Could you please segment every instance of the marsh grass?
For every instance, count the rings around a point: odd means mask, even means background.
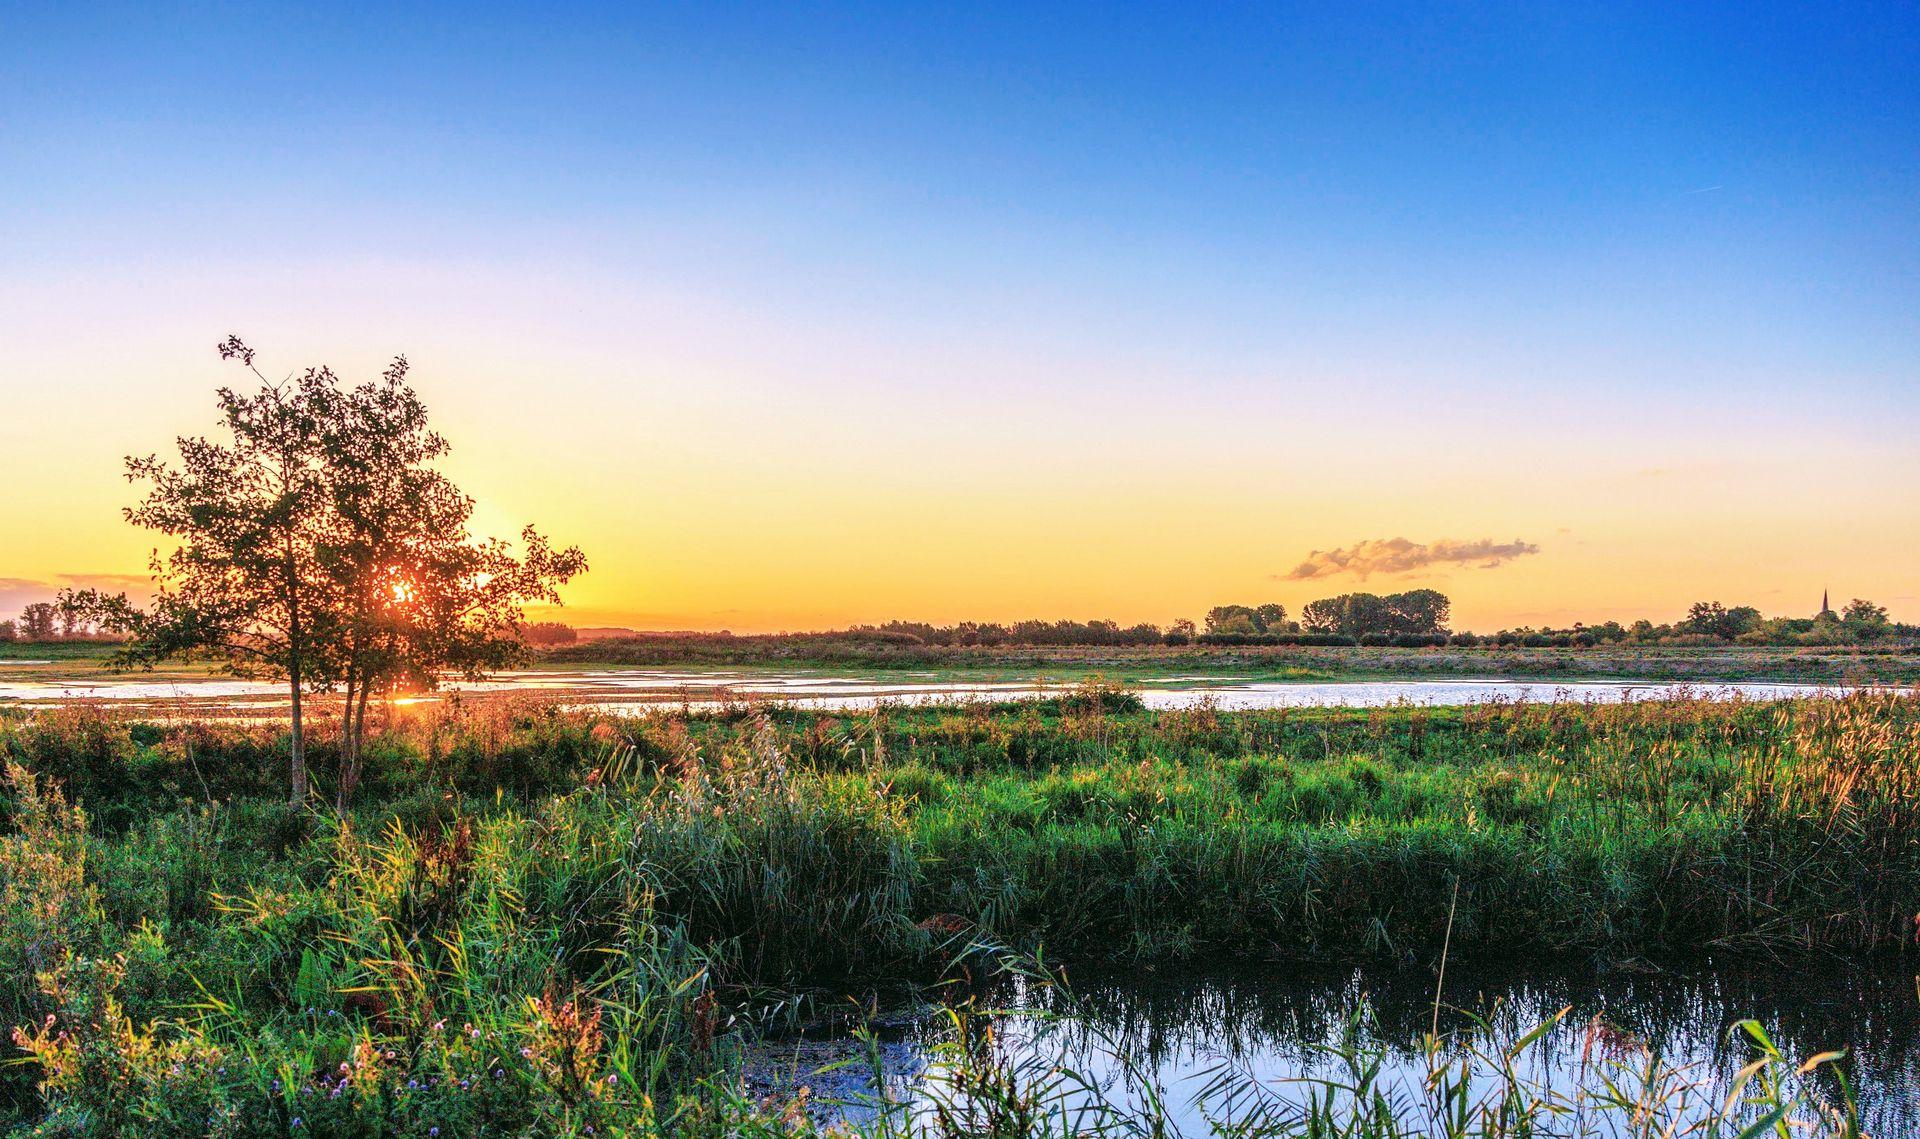
[[[1390,958],[1574,952],[1632,958],[1728,944],[1762,951],[1898,952],[1911,944],[1920,879],[1915,697],[1885,692],[1777,705],[1686,699],[1603,706],[1509,704],[1461,709],[1146,712],[1105,688],[1049,702],[830,714],[761,707],[620,721],[509,701],[395,714],[369,751],[384,761],[348,814],[291,811],[257,783],[278,766],[275,726],[142,721],[85,710],[0,722],[0,754],[13,766],[0,847],[0,964],[26,1065],[10,1068],[13,1109],[48,1135],[421,1135],[741,1134],[814,1128],[807,1110],[746,1099],[734,1076],[742,1033],[808,1021],[840,994],[978,970],[982,946],[1136,962],[1210,955]],[[1694,1074],[1642,1055],[1574,1089],[1528,1085],[1510,1062],[1529,1042],[1435,1036],[1428,1082],[1389,1090],[1370,1077],[1379,1048],[1360,1031],[1333,1056],[1342,1074],[1279,1097],[1248,1086],[1222,1135],[1735,1135],[1751,1122],[1801,1120],[1816,1134],[1849,1135],[1827,1059],[1801,1074],[1763,1042],[1737,1102],[1706,1112]],[[954,1011],[956,1098],[946,1117],[883,1111],[874,1125],[945,1134],[1166,1133],[1166,1110],[1090,1102],[1069,1071],[1042,1078],[996,1043],[993,1017],[960,1004]]]

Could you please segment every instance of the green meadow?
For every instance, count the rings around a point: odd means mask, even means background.
[[[1200,959],[1436,961],[1519,955],[1629,964],[1684,959],[1710,949],[1807,961],[1909,952],[1920,882],[1920,703],[1890,692],[1770,704],[1686,699],[1602,706],[1526,704],[1368,710],[1146,711],[1124,689],[1093,683],[1050,701],[827,714],[769,707],[621,720],[512,698],[421,707],[375,724],[355,805],[344,812],[289,807],[283,794],[284,728],[271,724],[142,721],[86,705],[0,719],[9,786],[0,862],[0,1005],[22,1054],[3,1079],[12,1117],[43,1135],[513,1135],[706,1134],[815,1130],[826,1117],[741,1090],[740,1049],[847,1007],[917,993],[955,1008],[956,1023],[986,1023],[954,980],[1068,962],[1155,965]],[[1437,1131],[1355,1094],[1262,1119],[1254,1134],[1614,1134],[1549,1130],[1563,1106],[1596,1120],[1633,1118],[1605,1085],[1531,1089],[1514,1064],[1445,1093],[1460,1119]],[[1002,1063],[972,1028],[957,1037],[950,1102],[932,1117],[882,1111],[857,1126],[873,1131],[1035,1134],[1070,1131],[1049,1075]],[[1730,1105],[1716,1124],[1727,1135],[1775,1110],[1828,1134],[1847,1134],[1845,1113],[1781,1058],[1762,1058],[1752,1104]],[[322,793],[337,762],[322,721],[311,757]],[[1152,1128],[1153,1114],[1115,1108],[1102,1127]],[[1514,1099],[1496,1126],[1482,1110],[1493,1086]],[[1480,1064],[1435,1039],[1435,1066]]]

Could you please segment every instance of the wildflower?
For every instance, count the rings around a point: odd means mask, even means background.
[[[303,1118],[295,1115],[290,1122],[290,1126],[293,1128],[300,1128],[305,1125]]]

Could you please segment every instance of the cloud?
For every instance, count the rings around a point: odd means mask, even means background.
[[[1402,574],[1441,564],[1476,564],[1481,568],[1493,568],[1514,558],[1539,552],[1538,545],[1518,539],[1498,544],[1490,539],[1468,540],[1438,539],[1430,543],[1416,543],[1400,537],[1388,539],[1364,539],[1348,547],[1313,551],[1287,574],[1274,576],[1282,580],[1306,580],[1349,573],[1363,580],[1376,573]]]

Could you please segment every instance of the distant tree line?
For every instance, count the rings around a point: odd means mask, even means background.
[[[1057,621],[1029,620],[1008,624],[969,621],[943,626],[929,623],[896,620],[879,625],[855,626],[848,634],[880,634],[909,637],[923,644],[938,646],[1113,646],[1159,644],[1167,636],[1159,626],[1145,623],[1124,627],[1111,620]],[[1182,622],[1186,627],[1190,634],[1191,622]]]
[[[78,641],[115,641],[121,639],[118,635],[102,629],[79,613],[51,602],[39,602],[26,605],[17,619],[0,620],[0,643],[48,643]]]
[[[1920,626],[1892,622],[1886,608],[1870,600],[1854,598],[1838,614],[1827,609],[1811,617],[1765,617],[1757,607],[1710,601],[1695,602],[1681,620],[1659,624],[1643,619],[1625,625],[1615,620],[1592,625],[1578,623],[1566,628],[1518,627],[1477,638],[1481,643],[1525,647],[1582,647],[1603,644],[1681,645],[1730,643],[1771,646],[1864,644],[1920,638]]]
[[[1029,647],[1182,645],[1190,643],[1219,646],[1588,647],[1606,644],[1842,644],[1920,638],[1920,628],[1892,623],[1884,606],[1856,598],[1839,613],[1824,613],[1812,618],[1764,618],[1757,608],[1700,601],[1683,618],[1669,624],[1604,622],[1557,628],[1518,627],[1485,634],[1450,630],[1451,603],[1446,594],[1427,588],[1385,595],[1358,592],[1310,601],[1295,621],[1281,603],[1219,605],[1207,611],[1201,624],[1181,619],[1164,628],[1147,622],[1124,626],[1112,620],[930,623],[898,620],[831,631],[737,636],[731,633],[633,633],[626,640],[656,644],[665,640],[712,645],[775,641],[797,645],[882,644],[900,647]],[[522,635],[527,644],[544,648],[569,646],[579,639],[569,626],[544,623],[525,627]]]

